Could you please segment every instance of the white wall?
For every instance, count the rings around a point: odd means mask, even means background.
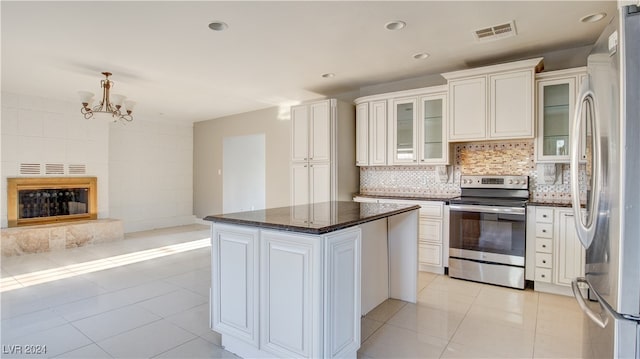
[[[154,121],[147,121],[139,116],[126,125],[115,125],[110,127],[109,152],[109,178],[110,216],[124,220],[125,232],[129,232],[194,223],[195,218],[192,214],[193,192],[193,128],[191,124],[177,124]]]
[[[70,164],[86,164],[86,176],[96,176],[98,180],[98,218],[109,218],[109,189],[108,162],[109,123],[83,119],[79,104],[59,101],[32,96],[1,92],[1,157],[2,165],[1,169],[2,185],[0,199],[2,211],[1,222],[2,227],[7,227],[7,205],[6,200],[7,178],[19,176],[19,163],[32,163],[43,164],[47,163]]]
[[[2,213],[2,227],[7,227],[6,195],[7,177],[17,177],[20,163],[45,163],[86,164],[88,176],[96,176],[98,180],[98,218],[119,218],[124,221],[125,232],[130,232],[193,223],[192,207],[193,193],[193,129],[191,124],[171,124],[154,121],[146,121],[140,116],[136,116],[133,122],[126,125],[96,120],[85,120],[80,113],[80,104],[3,92],[1,100],[1,166],[2,188],[0,194]]]

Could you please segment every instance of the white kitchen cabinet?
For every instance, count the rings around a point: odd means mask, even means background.
[[[486,130],[487,115],[486,76],[481,77],[467,78],[449,81],[450,116],[449,119],[449,140],[454,141],[486,139]]]
[[[369,114],[369,166],[376,166],[387,165],[387,101],[385,100],[378,100],[370,103]]]
[[[534,73],[532,69],[489,75],[489,84],[490,88],[489,101],[489,139],[534,138]]]
[[[533,82],[535,73],[542,63],[542,58],[527,60],[441,74],[448,80],[449,98],[449,141],[475,141],[505,139],[533,138],[535,129],[533,112],[534,96]]]
[[[362,103],[357,105],[356,106],[356,166],[368,166],[369,164],[369,115],[369,103]]]
[[[255,346],[259,343],[259,276],[259,230],[252,228],[219,225],[212,229],[211,245],[213,249],[211,261],[212,279],[212,298],[220,298],[212,303],[211,311],[213,320],[211,324],[213,329],[222,334],[228,334]]]
[[[418,157],[418,150],[416,120],[417,98],[413,97],[409,98],[402,98],[392,100],[393,115],[391,124],[392,136],[392,145],[391,147],[393,152],[392,161],[393,164],[416,164]]]
[[[322,331],[320,314],[322,306],[321,282],[322,278],[322,251],[321,242],[314,238],[273,231],[262,231],[261,239],[260,272],[260,314],[260,344],[261,349],[280,357],[322,357],[321,343],[314,342],[314,332]]]
[[[383,94],[356,99],[358,117],[368,116],[367,123],[362,119],[357,119],[358,146],[359,158],[357,162],[359,166],[408,165],[449,164],[450,160],[447,133],[447,118],[448,114],[446,86],[424,88]],[[364,145],[364,136],[368,136],[368,146]],[[368,152],[365,160],[364,152]]]
[[[318,102],[305,105],[292,106],[291,110],[292,132],[292,161],[330,161],[330,143],[331,139],[330,132],[330,115],[331,108],[329,99]]]
[[[578,277],[584,277],[585,263],[585,250],[578,238],[575,228],[575,220],[573,210],[560,209],[556,210],[555,217],[557,224],[555,237],[557,252],[555,266],[557,269],[555,273],[555,284],[570,286],[572,280]]]
[[[537,103],[537,116],[536,163],[569,163],[569,150],[572,141],[570,128],[575,110],[575,104],[581,79],[586,73],[585,67],[537,74],[536,79]],[[586,160],[585,146],[586,126],[581,132],[581,158]]]
[[[359,171],[355,165],[356,151],[353,141],[356,137],[355,128],[355,112],[353,106],[333,99],[328,99],[291,107],[291,180],[290,201],[291,205],[297,205],[337,200],[350,200],[352,193],[357,192],[359,185]]]
[[[419,160],[420,164],[449,164],[449,159],[448,146],[446,130],[447,108],[447,97],[445,93],[430,95],[420,97],[419,115],[417,127],[418,129],[418,144]]]
[[[533,279],[529,273],[527,279],[535,281],[534,290],[566,295],[571,295],[571,281],[578,277],[584,276],[585,252],[576,234],[572,209],[554,207],[534,206],[528,206],[528,239],[531,234],[535,237],[527,245],[527,266],[534,266]],[[533,247],[529,244],[533,242]]]

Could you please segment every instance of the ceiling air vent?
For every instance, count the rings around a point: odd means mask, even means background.
[[[473,33],[476,40],[480,42],[491,41],[509,37],[514,36],[517,34],[514,21],[510,21],[510,22],[476,30]]]
[[[41,173],[41,166],[40,164],[32,163],[20,163],[20,166],[19,171],[20,175],[40,175]]]

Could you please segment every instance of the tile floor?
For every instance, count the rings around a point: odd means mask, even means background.
[[[46,357],[67,358],[236,358],[220,347],[220,337],[208,328],[208,295],[210,276],[210,248],[201,244],[209,237],[208,226],[194,225],[128,234],[124,241],[56,252],[4,258],[0,262],[2,282],[0,288],[1,305],[0,358]],[[419,301],[414,304],[389,299],[362,318],[362,346],[358,354],[360,358],[581,358],[582,314],[572,298],[526,291],[520,291],[458,280],[422,272],[419,281]],[[29,345],[47,347],[44,355],[26,354]]]

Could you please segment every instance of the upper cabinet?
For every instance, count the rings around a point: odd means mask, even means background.
[[[447,122],[447,102],[446,85],[427,88],[397,92],[356,99],[357,109],[357,166],[402,165],[439,164],[449,164],[448,142],[446,134]]]
[[[329,101],[321,101],[321,102],[305,105],[294,106],[291,110],[292,132],[292,161],[330,161],[330,145],[331,141],[330,130],[331,107]]]
[[[538,74],[536,78],[537,104],[537,123],[536,162],[569,162],[569,149],[572,141],[570,128],[575,110],[576,97],[581,80],[586,74],[586,69],[582,67],[573,69],[556,71]],[[586,128],[581,131],[581,144],[585,144]],[[581,158],[586,159],[585,147],[581,145]]]
[[[467,141],[534,138],[534,77],[536,72],[542,68],[542,58],[527,60],[466,70],[452,72],[441,74],[448,80],[449,100],[449,133],[448,140],[453,141]]]

